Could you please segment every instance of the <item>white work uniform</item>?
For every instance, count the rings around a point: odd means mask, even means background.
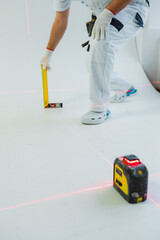
[[[109,33],[107,38],[99,41],[95,40],[90,40],[90,49],[88,59],[88,66],[90,85],[90,99],[92,103],[92,110],[99,112],[108,110],[110,100],[110,89],[116,91],[128,91],[132,85],[131,83],[119,75],[118,73],[114,72],[114,60],[115,54],[118,50],[120,46],[124,45],[128,40],[136,36],[140,29],[140,27],[135,17],[137,13],[139,13],[145,25],[148,13],[148,3],[144,0],[133,0],[123,9],[113,17],[120,22],[123,26],[121,30],[117,30],[117,28],[110,24],[109,27]],[[97,17],[112,0],[75,0],[85,4],[88,7],[95,13]],[[72,0],[55,0],[54,6],[56,11],[63,11],[70,7]]]

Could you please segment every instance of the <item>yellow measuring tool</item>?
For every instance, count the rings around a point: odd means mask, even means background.
[[[47,74],[47,67],[44,71],[43,66],[44,65],[41,65],[42,73],[43,89],[44,106],[44,108],[61,108],[63,107],[63,103],[49,103],[48,90]]]

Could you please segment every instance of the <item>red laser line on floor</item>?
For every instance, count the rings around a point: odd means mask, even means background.
[[[66,89],[52,89],[48,90],[51,92],[60,91],[71,91],[80,90],[80,88],[70,88]]]
[[[149,82],[148,84],[138,85],[137,84],[137,88],[142,88],[149,87],[153,87]],[[126,90],[128,91],[122,91],[118,90],[120,91],[115,91],[115,93],[126,93],[131,91]],[[113,90],[113,92],[114,92],[114,91]]]
[[[113,164],[108,160],[106,160],[108,159],[99,152],[89,143],[81,136],[77,133],[78,132],[73,131],[73,129],[66,124],[65,124],[68,129],[76,136],[80,139],[87,145],[91,148],[89,149],[91,149],[101,158],[109,165],[113,167]]]
[[[28,0],[26,0],[26,6],[27,18],[28,32],[29,36],[30,35],[30,31],[29,22],[29,15],[28,4]]]
[[[153,204],[159,208],[160,208],[160,204],[158,203],[148,195],[147,196],[147,197]]]
[[[158,176],[160,176],[160,173],[156,173],[154,174],[150,174],[149,177]]]
[[[0,95],[7,95],[18,94],[29,93],[27,94],[33,93],[37,93],[42,91],[34,90],[27,90],[25,91],[2,91],[1,90]],[[80,88],[70,88],[66,89],[51,89],[48,91],[53,92],[63,91],[61,92],[65,91],[63,92],[67,91],[65,92],[69,91],[73,91],[80,90]]]
[[[108,183],[110,184],[106,184],[98,186],[85,189],[69,193],[63,194],[42,199],[29,202],[16,205],[10,206],[11,207],[2,208],[1,207],[0,212],[3,211],[7,210],[21,207],[30,205],[43,202],[56,199],[70,196],[75,195],[77,195],[83,193],[90,192],[94,191],[99,190],[107,189],[113,186],[113,183]],[[159,208],[160,208],[160,204],[159,204],[148,195],[147,196],[147,197],[152,203]],[[149,176],[155,176],[158,174],[152,174]]]
[[[0,94],[5,95],[7,95],[10,94],[8,95],[13,94],[17,94],[30,93],[37,93],[37,91],[35,90],[31,90],[27,91],[10,91],[6,92],[8,91],[0,92]]]
[[[15,94],[19,94],[28,93],[28,94],[33,93],[42,92],[38,90],[25,90],[23,91],[1,91],[0,94],[3,95]],[[50,89],[47,91],[52,92],[59,92],[76,91],[81,89],[79,88],[69,88],[65,89]],[[124,93],[127,91],[116,91],[116,93]],[[105,105],[105,104],[103,105],[96,105],[93,107],[100,107]],[[110,104],[108,103],[110,102],[106,103],[106,104]],[[151,86],[150,84],[149,86]]]
[[[125,93],[130,92],[128,90],[126,91],[115,91],[115,93]]]
[[[70,196],[77,195],[82,193],[91,192],[93,191],[106,189],[111,187],[112,186],[114,185],[112,184],[106,184],[98,186],[85,189],[73,192],[68,193],[55,196],[54,196],[47,198],[42,199],[29,202],[16,205],[4,208],[1,208],[0,211],[4,211],[6,210],[13,209],[21,207],[30,205],[43,202],[56,199]]]
[[[111,102],[106,102],[105,104],[101,105],[93,105],[94,108],[97,108],[106,106]]]
[[[47,61],[47,57],[45,53],[45,69],[46,71]]]
[[[138,87],[149,87],[147,86],[151,87],[153,86],[149,83],[147,84],[138,85]]]

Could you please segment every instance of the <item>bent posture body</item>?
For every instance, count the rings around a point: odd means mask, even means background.
[[[92,105],[91,110],[82,117],[82,123],[87,124],[96,124],[101,123],[110,116],[109,105],[110,101],[115,102],[119,102],[124,101],[126,97],[136,92],[134,86],[127,80],[122,77],[116,72],[114,72],[114,62],[115,54],[121,46],[129,40],[137,35],[141,27],[145,24],[147,17],[149,4],[148,0],[79,0],[75,0],[84,4],[92,10],[97,18],[93,28],[90,43],[90,49],[88,59],[88,66],[90,86],[90,98]],[[52,54],[62,38],[67,27],[68,21],[69,11],[72,0],[55,0],[56,17],[55,17],[45,55],[42,59],[41,62],[44,68],[51,69],[50,62]],[[110,90],[116,91],[120,91],[124,94],[116,95],[110,99]]]

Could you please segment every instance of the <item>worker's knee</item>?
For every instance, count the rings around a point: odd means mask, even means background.
[[[106,41],[102,41],[92,40],[91,43],[90,52],[90,56],[89,60],[91,64],[92,62],[101,63],[106,63],[106,60],[113,57],[114,55],[114,50],[112,45],[110,41],[104,40]]]

